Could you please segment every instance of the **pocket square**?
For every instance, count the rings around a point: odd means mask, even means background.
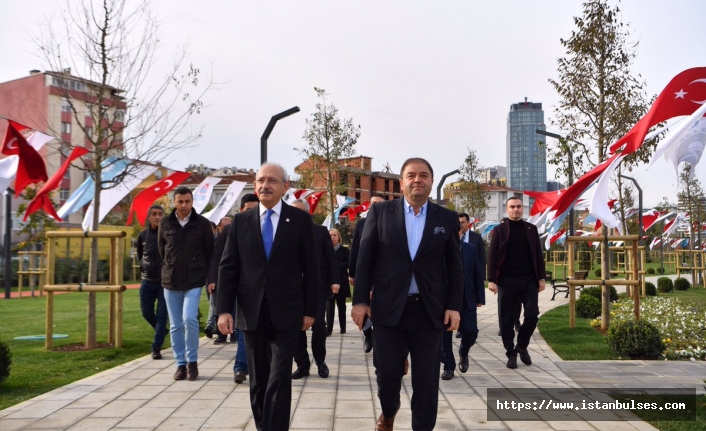
[[[434,234],[445,234],[445,228],[443,227],[435,227],[433,233]]]

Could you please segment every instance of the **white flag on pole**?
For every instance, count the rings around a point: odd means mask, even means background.
[[[237,201],[237,199],[244,188],[246,184],[245,182],[233,181],[228,188],[216,206],[211,210],[206,213],[202,214],[204,217],[217,224],[218,224],[221,219],[227,215],[230,210]]]
[[[213,192],[214,186],[220,182],[222,178],[216,177],[206,177],[193,192],[193,207],[197,213],[201,213],[208,204],[211,196]]]

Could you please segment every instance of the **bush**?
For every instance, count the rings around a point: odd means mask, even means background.
[[[602,294],[600,286],[594,286],[590,287],[584,287],[581,291],[581,298],[585,295],[595,297],[600,303],[602,300]],[[610,286],[610,302],[614,302],[618,300],[618,294],[616,289],[614,286]]]
[[[656,272],[660,274],[664,274],[665,273],[665,269],[662,267],[658,268],[657,268]]]
[[[581,295],[579,299],[576,302],[575,306],[576,308],[576,312],[580,317],[592,319],[596,318],[601,315],[601,301],[590,295]]]
[[[674,289],[674,285],[672,280],[670,278],[666,277],[660,277],[657,281],[657,288],[659,292],[665,293],[670,292]]]
[[[656,296],[657,294],[657,289],[655,285],[653,283],[649,282],[645,282],[645,288],[647,297],[648,296]]]
[[[12,357],[10,349],[6,342],[0,340],[0,383],[4,382],[8,378],[10,374],[10,368],[12,361]]]
[[[647,262],[645,263],[652,263],[652,258],[650,257],[646,257],[645,261]]]
[[[618,320],[613,322],[608,331],[607,338],[607,342],[610,349],[621,356],[627,356],[633,358],[656,358],[664,351],[665,347],[661,339],[661,335],[655,326],[644,320],[634,321],[636,320]]]
[[[655,269],[651,267],[649,267],[648,269],[647,267],[646,273],[651,275],[655,274]]]
[[[601,277],[601,268],[597,268],[594,272],[594,275],[597,277]]]
[[[687,279],[680,277],[674,281],[674,288],[675,290],[684,291],[688,290],[691,286],[691,284]]]

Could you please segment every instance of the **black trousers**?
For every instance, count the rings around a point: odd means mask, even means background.
[[[517,300],[514,305],[513,310],[514,325],[519,328],[521,325],[520,319],[521,315],[522,307],[522,302],[519,300]],[[499,321],[499,328],[502,329],[502,324],[500,320]],[[498,303],[498,307],[500,307],[500,303]],[[498,314],[500,315],[500,310]]]
[[[249,367],[250,393],[251,406],[257,430],[278,431],[285,431],[289,429],[292,389],[292,363],[297,337],[301,331],[297,328],[292,330],[284,331],[275,330],[272,326],[266,300],[264,298],[257,327],[255,331],[243,331]]]
[[[317,313],[312,329],[312,335],[311,346],[314,359],[316,363],[321,363],[325,361],[326,353],[326,331],[325,316],[327,299],[323,296],[320,296],[317,304]],[[294,355],[294,360],[299,368],[309,369],[311,364],[307,347],[307,331],[299,331],[297,343]]]
[[[499,316],[502,340],[508,356],[512,354],[516,348],[525,349],[529,344],[530,339],[537,325],[539,313],[538,306],[538,292],[539,284],[535,276],[519,277],[505,277],[501,276],[498,281],[498,294]],[[514,315],[515,305],[519,301],[524,308],[524,318],[517,336],[517,345],[514,344],[515,333],[514,329],[515,319]]]
[[[338,308],[339,326],[341,331],[346,331],[346,300],[347,298],[342,295],[334,295],[334,298],[327,300],[326,318],[327,326],[327,331],[328,335],[332,334],[334,323],[335,308]]]
[[[459,331],[462,335],[459,351],[459,356],[468,356],[471,347],[476,343],[479,332],[477,324],[477,308],[475,303],[470,304],[466,304],[464,298],[464,306],[460,314],[461,318],[459,327]],[[456,367],[456,363],[453,351],[452,336],[452,332],[448,331],[444,331],[442,340],[441,361],[444,365],[444,371],[453,371]]]
[[[411,374],[413,393],[411,400],[412,426],[413,431],[424,431],[433,430],[437,418],[439,378],[440,373],[439,356],[443,329],[435,327],[421,301],[407,303],[399,323],[394,326],[375,325],[374,352],[379,398],[383,415],[387,418],[394,417],[399,409],[401,384],[404,373],[404,362],[408,351],[411,356]]]

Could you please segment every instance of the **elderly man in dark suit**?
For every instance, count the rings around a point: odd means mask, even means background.
[[[413,396],[411,400],[412,429],[416,431],[432,430],[435,426],[438,406],[439,355],[443,330],[452,331],[458,328],[463,294],[463,271],[460,253],[458,214],[428,201],[433,181],[433,170],[426,160],[419,158],[405,160],[401,170],[401,180],[404,198],[381,203],[371,206],[362,236],[357,265],[352,312],[352,318],[360,329],[367,315],[375,322],[374,354],[377,374],[378,392],[382,411],[375,428],[380,431],[392,430],[396,413],[400,407],[400,394],[406,348],[411,355]]]
[[[312,219],[309,215],[284,203],[281,199],[289,185],[285,169],[278,164],[264,163],[256,175],[255,189],[260,201],[259,208],[237,214],[234,218],[219,269],[217,308],[219,315],[218,326],[222,333],[233,333],[232,309],[236,302],[237,328],[243,330],[250,370],[250,397],[255,425],[258,430],[277,431],[289,429],[291,402],[291,374],[294,352],[300,331],[309,329],[315,321],[319,284],[318,267]]]
[[[527,350],[531,336],[537,325],[539,313],[538,306],[538,293],[545,289],[545,264],[537,229],[535,225],[522,220],[523,203],[520,197],[512,196],[506,202],[506,212],[509,218],[505,218],[493,229],[488,258],[488,270],[489,290],[498,295],[499,319],[503,344],[506,350],[507,368],[517,368],[517,354],[525,365],[531,365],[532,361]],[[521,301],[524,308],[524,320],[518,332],[517,345],[514,344],[515,332],[513,328],[514,320],[514,308],[517,301]]]

